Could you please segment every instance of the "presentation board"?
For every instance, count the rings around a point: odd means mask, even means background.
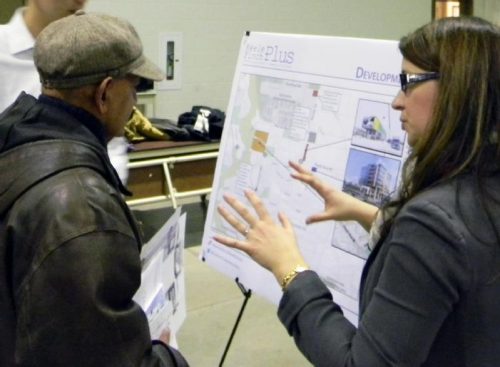
[[[359,224],[352,222],[328,222],[306,225],[305,218],[324,209],[324,204],[319,195],[306,185],[290,177],[289,160],[299,162],[328,183],[363,200],[378,206],[395,192],[407,151],[406,138],[399,119],[399,113],[391,108],[391,102],[400,89],[399,74],[402,60],[395,41],[250,32],[243,37],[236,68],[205,226],[200,257],[211,266],[276,304],[281,296],[281,289],[271,273],[257,265],[244,253],[220,245],[212,239],[214,234],[223,234],[235,237],[242,236],[228,225],[216,211],[224,193],[231,193],[245,202],[244,190],[248,188],[259,194],[275,218],[280,210],[285,212],[293,224],[301,250],[309,265],[320,275],[349,319],[356,323],[357,315],[359,282],[363,265],[368,254],[368,235]]]

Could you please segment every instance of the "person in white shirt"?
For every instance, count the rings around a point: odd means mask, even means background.
[[[33,49],[36,37],[50,23],[65,16],[73,14],[85,6],[86,0],[28,0],[25,7],[17,9],[9,22],[0,26],[0,113],[4,111],[17,97],[23,91],[36,97],[41,93],[41,86],[38,73],[35,67],[33,59]],[[128,175],[127,143],[124,137],[118,137],[111,140],[108,145],[108,152],[111,162],[125,185]]]

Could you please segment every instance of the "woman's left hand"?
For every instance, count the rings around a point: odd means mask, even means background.
[[[246,237],[242,240],[215,234],[214,239],[221,244],[244,251],[256,262],[273,273],[280,283],[284,276],[297,266],[307,266],[298,248],[293,228],[287,217],[282,213],[278,213],[279,223],[275,222],[258,196],[250,191],[245,191],[245,195],[254,209],[256,215],[245,205],[231,195],[224,195],[225,202],[238,213],[240,218],[234,215],[222,205],[218,206],[218,212],[233,228]]]

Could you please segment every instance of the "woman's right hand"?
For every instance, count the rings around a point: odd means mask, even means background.
[[[294,178],[308,185],[312,188],[324,199],[325,205],[324,211],[310,216],[306,219],[306,223],[309,224],[327,220],[345,221],[354,220],[361,224],[368,232],[379,208],[362,201],[329,185],[323,181],[299,164],[289,161],[289,166],[296,171],[290,175]]]

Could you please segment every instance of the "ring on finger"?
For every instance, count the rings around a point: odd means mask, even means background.
[[[247,225],[243,232],[243,234],[246,238],[247,237],[250,229],[250,227],[251,226]]]

